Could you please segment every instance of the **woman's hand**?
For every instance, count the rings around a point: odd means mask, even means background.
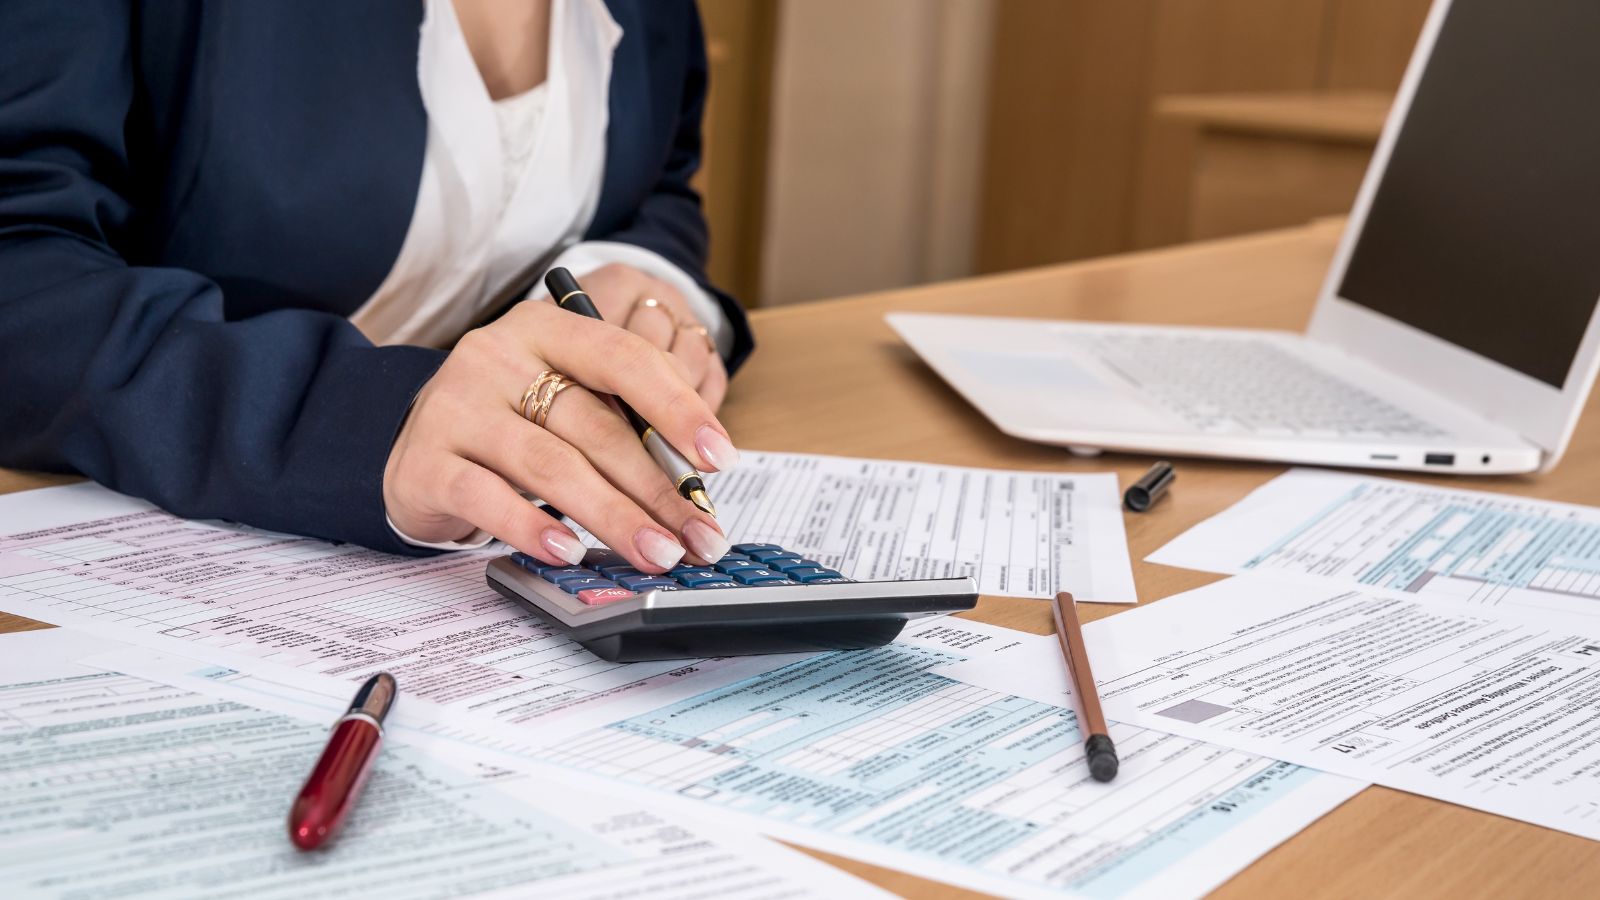
[[[393,525],[412,539],[430,542],[460,540],[478,527],[527,554],[553,564],[579,563],[585,551],[572,531],[521,496],[520,491],[550,503],[589,530],[643,572],[662,572],[688,554],[696,562],[709,563],[725,554],[729,545],[716,521],[679,496],[620,415],[588,389],[621,396],[689,461],[704,471],[726,470],[737,461],[737,453],[710,405],[687,379],[684,363],[638,334],[540,302],[523,302],[492,324],[468,333],[420,391],[388,457],[383,486],[385,506]],[[518,409],[525,390],[545,369],[554,369],[579,383],[557,395],[542,428],[523,418]]]
[[[722,359],[684,297],[668,283],[621,264],[611,264],[584,275],[582,281],[583,287],[607,322],[623,326],[672,356],[681,366],[685,380],[703,396],[712,410],[719,409],[728,388],[728,376]],[[657,305],[645,305],[652,298]]]

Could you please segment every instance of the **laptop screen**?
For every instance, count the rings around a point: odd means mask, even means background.
[[[1562,387],[1600,296],[1600,1],[1593,0],[1541,0],[1531,3],[1496,0],[1455,0],[1441,29],[1341,283],[1340,296],[1554,386]]]

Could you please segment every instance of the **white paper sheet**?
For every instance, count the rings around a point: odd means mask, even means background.
[[[1067,589],[1086,602],[1137,603],[1127,549],[1116,476],[1110,473],[1078,474],[1000,470],[748,450],[734,471],[709,475],[708,489],[715,500],[724,529],[738,542],[773,542],[818,560],[858,581],[973,576],[984,595],[1045,598]]]
[[[380,669],[390,671],[406,686],[412,705],[483,714],[510,724],[541,722],[590,705],[610,707],[622,715],[782,664],[783,660],[764,658],[622,664],[602,661],[493,591],[484,581],[484,565],[501,551],[488,550],[418,560],[220,523],[183,520],[94,485],[81,484],[0,496],[0,610],[174,652],[203,653],[210,661],[239,665],[252,657],[303,672],[312,684],[329,675],[346,683],[323,689],[339,696]]]
[[[1089,780],[1071,712],[958,684],[926,673],[931,666],[996,652],[1024,634],[955,618],[915,623],[900,642],[880,650],[819,655],[778,671],[611,722],[598,707],[580,714],[595,720],[587,731],[567,735],[534,756],[567,767],[572,777],[604,776],[688,812],[710,812],[736,827],[1002,896],[1199,897],[1361,789],[1357,782],[1167,734],[1118,725],[1124,770],[1113,785]],[[196,677],[253,704],[301,697],[295,685],[166,656],[150,674],[170,681]],[[471,742],[469,729],[417,736],[426,740]],[[515,742],[525,734],[493,734],[496,723],[481,731],[481,741]],[[111,658],[89,662],[138,671],[151,664]]]
[[[1317,584],[1243,575],[1085,626],[1086,639],[1108,717],[1291,761],[1600,840],[1600,629],[1590,617],[1466,607],[1379,589],[1345,590]],[[1059,652],[1039,638],[1001,654],[938,670],[963,682],[1055,703],[1070,695]]]
[[[0,808],[5,810],[0,870],[7,897],[117,896],[298,898],[307,896],[380,895],[389,898],[462,896],[663,897],[875,897],[888,895],[794,851],[610,793],[572,786],[566,773],[538,766],[481,777],[389,738],[350,820],[329,847],[307,855],[288,844],[286,810],[326,740],[330,709],[317,722],[230,702],[211,695],[69,661],[119,645],[64,629],[0,636]]]
[[[1466,604],[1541,609],[1600,616],[1600,509],[1485,492],[1446,489],[1366,476],[1302,469],[1279,476],[1227,510],[1195,526],[1147,558],[1150,562],[1228,574],[1255,572],[1279,578],[1308,578],[1350,586],[1367,585]]]

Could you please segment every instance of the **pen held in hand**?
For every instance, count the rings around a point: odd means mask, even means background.
[[[1098,689],[1093,677],[1074,598],[1068,591],[1056,594],[1053,610],[1057,635],[1073,689],[1080,733],[1085,736],[1086,759],[1092,777],[1097,781],[1108,782],[1118,773],[1119,762],[1101,706]]]
[[[617,397],[614,402],[656,464],[667,474],[678,494],[709,515],[716,517],[715,508],[710,499],[700,473],[625,401]],[[546,274],[545,283],[555,303],[562,308],[601,321],[602,316],[591,300],[568,270],[562,267],[555,267]]]

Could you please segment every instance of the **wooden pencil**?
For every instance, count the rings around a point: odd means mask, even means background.
[[[1085,735],[1085,753],[1091,776],[1098,781],[1107,782],[1115,777],[1119,764],[1092,673],[1074,598],[1069,592],[1060,592],[1056,596],[1053,608],[1056,630],[1075,698],[1080,733]]]

